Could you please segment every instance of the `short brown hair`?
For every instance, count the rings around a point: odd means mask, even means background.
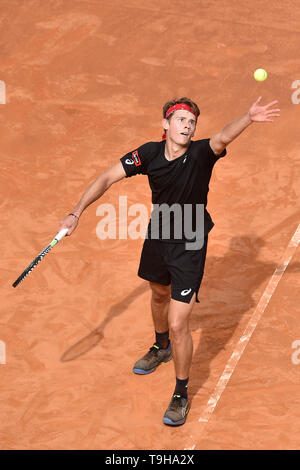
[[[199,114],[200,116],[200,112],[199,108],[196,103],[195,103],[190,99],[186,97],[185,97],[178,99],[174,99],[165,103],[165,104],[163,107],[163,117],[164,119],[169,108],[176,104],[184,103],[185,104],[189,105],[195,112],[198,118]],[[171,115],[166,119],[170,119],[172,115],[171,113]]]

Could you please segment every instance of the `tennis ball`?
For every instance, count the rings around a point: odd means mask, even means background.
[[[254,76],[255,80],[260,82],[264,81],[267,77],[267,73],[266,70],[262,69],[257,69],[256,71],[255,69]]]

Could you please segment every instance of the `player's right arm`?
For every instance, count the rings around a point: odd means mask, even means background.
[[[85,192],[83,194],[80,200],[70,213],[75,215],[68,215],[61,221],[59,229],[65,228],[69,228],[67,235],[71,235],[77,226],[79,218],[85,209],[91,204],[100,198],[107,190],[112,184],[123,179],[126,175],[125,171],[121,162],[120,161],[114,165],[103,172],[99,176],[93,183],[89,185]]]

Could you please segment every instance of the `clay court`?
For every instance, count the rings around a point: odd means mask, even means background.
[[[299,278],[300,266],[299,141],[300,81],[300,6],[298,1],[232,1],[98,0],[1,0],[0,115],[2,200],[1,205],[1,312],[0,323],[1,357],[0,449],[117,449],[124,450],[175,449],[299,449],[300,383]],[[118,207],[119,196],[126,196],[128,205],[143,204],[151,210],[151,194],[146,175],[121,180],[85,211],[74,235],[65,238],[15,290],[11,283],[58,231],[60,221],[70,212],[88,185],[103,171],[142,143],[161,140],[162,107],[166,100],[187,95],[199,105],[201,111],[194,140],[207,138],[247,111],[260,95],[264,104],[278,99],[282,115],[275,122],[254,123],[227,148],[227,156],[216,163],[210,185],[207,207],[216,225],[209,236],[205,274],[191,318],[194,351],[189,390],[191,409],[184,427],[170,428],[161,422],[175,383],[173,361],[159,367],[155,373],[140,377],[132,373],[132,365],[154,342],[148,283],[136,276],[143,239],[99,239],[96,232],[99,221],[98,205],[106,203]],[[254,81],[253,71],[262,66],[269,74],[264,82]]]

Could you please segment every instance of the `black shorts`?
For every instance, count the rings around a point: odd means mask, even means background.
[[[166,242],[157,240],[145,239],[141,255],[140,264],[138,272],[138,276],[151,282],[155,282],[164,285],[171,285],[171,298],[189,304],[194,292],[196,293],[196,302],[199,302],[198,293],[203,276],[207,249],[208,236],[206,234],[203,246],[200,250],[185,250],[185,243],[178,243]]]

